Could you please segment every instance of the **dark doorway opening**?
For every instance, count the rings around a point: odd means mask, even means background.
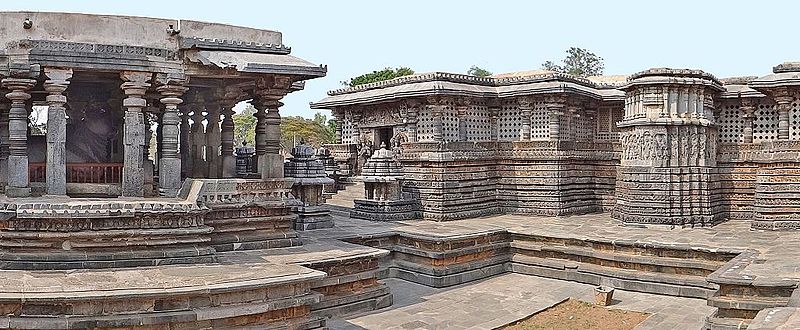
[[[393,135],[393,127],[386,127],[382,128],[377,128],[377,140],[374,148],[379,148],[383,145],[388,149],[392,148],[391,147],[390,141]]]

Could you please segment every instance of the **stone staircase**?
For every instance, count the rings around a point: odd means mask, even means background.
[[[515,237],[511,246],[513,255],[511,264],[512,272],[599,285],[605,285],[624,290],[706,299],[713,295],[718,286],[705,278],[734,256],[695,250],[682,251],[672,248],[623,244],[619,242],[596,242],[580,240],[525,236]]]
[[[350,211],[354,206],[354,200],[364,198],[364,183],[357,180],[356,182],[345,184],[345,189],[339,191],[326,200],[326,204],[330,207],[332,213],[337,215],[348,216]]]

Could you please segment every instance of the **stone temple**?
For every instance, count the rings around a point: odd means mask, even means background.
[[[783,63],[766,76],[719,79],[701,70],[651,69],[630,75],[581,78],[550,72],[526,72],[481,78],[448,73],[428,73],[334,91],[311,107],[332,110],[337,122],[337,143],[316,150],[305,144],[294,147],[290,160],[279,153],[282,98],[326,74],[326,68],[292,56],[280,32],[187,20],[39,12],[0,12],[0,329],[333,329],[499,328],[573,297],[581,298],[600,285],[619,289],[617,307],[651,313],[641,328],[763,329],[800,327],[797,257],[800,253],[800,83],[800,63]],[[247,101],[257,109],[253,157],[245,146],[234,151],[234,105]]]

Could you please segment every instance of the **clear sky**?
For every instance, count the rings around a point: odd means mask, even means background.
[[[653,67],[698,68],[721,77],[768,74],[773,66],[784,61],[800,60],[800,41],[798,41],[800,1],[569,1],[561,0],[545,1],[439,1],[433,0],[373,1],[309,1],[289,0],[275,1],[197,0],[189,1],[167,0],[92,1],[84,0],[0,0],[0,10],[27,10],[96,13],[200,20],[283,31],[284,44],[291,46],[293,54],[315,63],[328,65],[328,77],[307,81],[305,90],[286,96],[282,115],[314,116],[307,103],[323,98],[327,90],[341,87],[340,81],[387,66],[409,66],[417,72],[441,71],[464,72],[473,64],[497,73],[538,69],[545,60],[560,60],[569,46],[587,48],[605,59],[606,74],[628,74]]]

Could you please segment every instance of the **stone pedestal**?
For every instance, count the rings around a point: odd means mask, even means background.
[[[418,200],[413,199],[402,191],[402,183],[405,178],[400,163],[396,161],[391,150],[387,150],[384,145],[377,151],[369,159],[362,169],[362,180],[365,186],[365,199],[354,199],[354,208],[350,213],[350,217],[376,221],[394,221],[418,219],[422,218],[421,206]]]
[[[617,200],[613,212],[614,218],[626,222],[634,223],[703,226],[712,225],[722,220],[723,213],[718,192],[719,185],[716,164],[717,132],[713,116],[713,95],[723,90],[720,84],[713,76],[697,70],[651,69],[631,76],[629,84],[622,88],[626,91],[626,103],[625,116],[619,124],[622,153],[617,179]]]
[[[302,201],[302,205],[295,208],[294,210],[298,215],[294,225],[295,230],[307,230],[323,228],[329,228],[334,226],[333,219],[330,214],[330,210],[324,205],[323,188],[326,185],[333,185],[334,181],[326,176],[324,165],[315,157],[315,152],[313,148],[301,142],[301,144],[293,148],[291,152],[293,157],[285,167],[285,177],[294,179],[294,183],[292,187],[292,193]]]

